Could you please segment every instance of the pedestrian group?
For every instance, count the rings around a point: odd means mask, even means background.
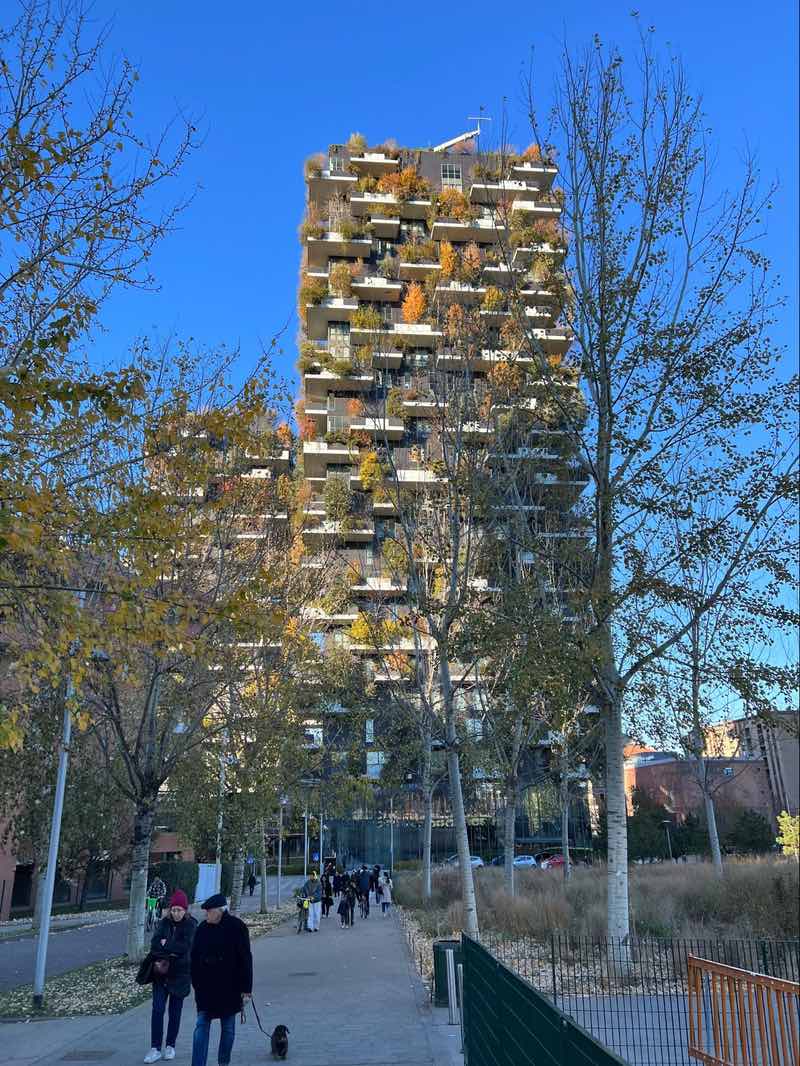
[[[182,890],[173,891],[166,914],[159,922],[151,939],[150,952],[141,965],[137,981],[153,984],[150,1048],[143,1061],[147,1063],[174,1059],[184,1001],[193,987],[198,1014],[193,1035],[191,1066],[207,1066],[212,1020],[220,1020],[220,1034],[217,1057],[218,1066],[229,1065],[235,1037],[236,1018],[252,995],[253,971],[249,934],[246,924],[227,910],[227,899],[222,893],[213,894],[200,905],[206,916],[199,924],[189,912],[188,898]],[[369,917],[371,895],[385,916],[392,904],[392,878],[377,865],[370,870],[366,864],[349,872],[339,871],[330,863],[320,877],[313,869],[301,890],[301,898],[308,900],[307,932],[319,932],[321,917],[329,918],[335,901],[341,929],[352,928],[357,905],[363,918]]]

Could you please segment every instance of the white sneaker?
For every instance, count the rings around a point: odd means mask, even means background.
[[[153,1063],[157,1061],[162,1059],[162,1054],[160,1050],[152,1047],[146,1055],[143,1060],[144,1063]]]
[[[167,1045],[164,1050],[163,1057],[166,1060],[171,1060],[175,1058],[175,1051],[174,1047]]]

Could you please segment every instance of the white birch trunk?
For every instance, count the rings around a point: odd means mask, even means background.
[[[260,842],[260,913],[266,913],[268,909],[267,884],[267,860],[266,847],[265,828],[263,820],[259,824]]]
[[[561,795],[561,833],[562,855],[564,860],[563,875],[566,884],[571,880],[571,866],[569,842],[570,810],[569,777],[569,763],[566,745],[565,744],[562,760],[560,791]]]
[[[465,930],[469,936],[477,939],[479,935],[479,927],[473,871],[470,860],[470,854],[458,752],[452,749],[447,753],[447,762],[457,850],[462,884],[462,894],[465,917]]]
[[[240,908],[244,870],[245,851],[243,847],[239,847],[236,852],[233,867],[231,892],[229,909],[231,913],[237,913]]]
[[[505,891],[512,897],[515,892],[515,869],[513,864],[515,847],[516,813],[517,787],[516,781],[512,784],[507,785],[505,798],[504,821],[504,883]]]
[[[704,788],[704,803],[711,855],[714,868],[719,877],[724,876],[724,866],[722,856],[713,797],[708,790]]]
[[[621,709],[618,699],[607,705],[606,734],[606,799],[608,854],[607,875],[608,900],[607,919],[609,937],[627,941],[629,934],[629,909],[627,815],[624,781],[624,765]]]

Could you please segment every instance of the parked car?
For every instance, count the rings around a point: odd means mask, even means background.
[[[484,860],[479,856],[473,856],[470,856],[470,863],[473,868],[484,867]],[[445,860],[445,865],[455,866],[458,865],[459,859],[457,854],[449,857]]]
[[[532,855],[519,855],[514,858],[513,863],[514,867],[523,868],[534,868],[538,866],[536,858]]]
[[[560,854],[549,856],[540,863],[541,869],[546,869],[563,868],[565,863],[564,856]]]

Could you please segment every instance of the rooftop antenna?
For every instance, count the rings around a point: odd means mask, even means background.
[[[481,133],[481,122],[492,122],[491,118],[483,114],[483,106],[481,105],[479,109],[481,113],[477,116],[468,116],[468,121],[475,121],[477,124],[475,129],[469,130],[454,138],[435,146],[432,150],[438,152],[444,151],[463,141],[473,137],[479,137]]]

